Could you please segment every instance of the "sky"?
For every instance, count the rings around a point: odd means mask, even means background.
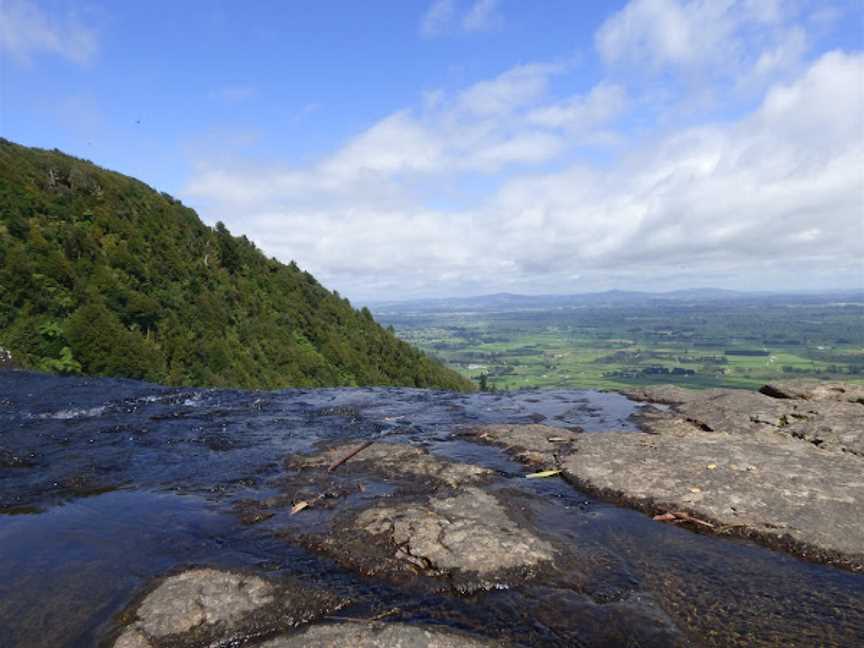
[[[270,256],[296,263],[354,302],[503,292],[535,294],[627,289],[659,291],[706,286],[748,290],[864,289],[864,2],[792,0],[638,0],[610,2],[543,0],[201,1],[0,0],[0,135],[21,144],[61,150],[145,181],[196,209],[209,225],[221,220],[236,234],[244,234]]]

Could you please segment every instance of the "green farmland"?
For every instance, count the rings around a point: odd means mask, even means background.
[[[864,304],[809,298],[800,300],[754,299],[696,302],[650,300],[633,304],[601,304],[527,308],[508,311],[446,307],[416,309],[394,306],[378,311],[378,318],[394,327],[399,336],[443,360],[462,374],[477,381],[485,374],[488,388],[509,389],[530,387],[621,388],[650,384],[671,383],[698,388],[717,387],[755,388],[771,380],[806,377],[864,382]]]

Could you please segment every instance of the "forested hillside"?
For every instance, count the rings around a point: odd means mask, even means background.
[[[26,148],[0,138],[0,345],[10,350],[17,365],[55,372],[125,376],[168,384],[268,388],[296,386],[396,385],[470,390],[470,383],[377,325],[367,309],[354,310],[347,300],[324,288],[309,273],[266,257],[246,237],[234,237],[220,224],[214,229],[203,224],[192,209],[136,180],[55,151]]]

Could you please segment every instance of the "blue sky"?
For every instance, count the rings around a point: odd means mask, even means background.
[[[442,0],[369,2],[116,2],[5,0],[0,6],[0,121],[1,135],[26,145],[57,148],[143,180],[196,208],[207,223],[224,220],[234,232],[246,234],[270,255],[296,261],[354,300],[493,292],[579,292],[615,288],[661,290],[702,285],[762,289],[864,288],[864,43],[864,15],[860,3],[763,0],[635,0],[617,3],[507,0]]]

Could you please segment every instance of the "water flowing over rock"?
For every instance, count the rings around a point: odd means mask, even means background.
[[[0,644],[33,648],[175,648],[280,645],[533,646],[858,646],[864,641],[864,605],[857,563],[861,455],[856,454],[858,407],[852,388],[768,394],[712,390],[651,389],[639,403],[616,394],[555,390],[466,395],[413,389],[343,389],[261,392],[169,388],[122,380],[54,377],[17,371],[0,376]],[[556,427],[528,423],[542,418]],[[719,516],[734,509],[734,522]]]

